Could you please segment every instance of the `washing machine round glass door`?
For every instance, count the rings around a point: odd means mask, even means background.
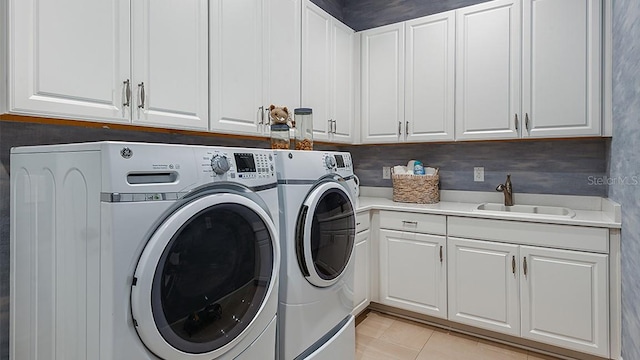
[[[265,209],[247,197],[230,193],[208,194],[189,201],[168,215],[151,237],[144,249],[135,272],[131,295],[133,321],[140,338],[148,349],[162,359],[192,358],[197,359],[211,359],[226,353],[241,341],[260,314],[270,294],[274,292],[274,281],[278,271],[277,234],[273,222]],[[275,314],[264,314],[271,320]]]
[[[354,204],[347,188],[337,181],[325,181],[316,186],[307,197],[300,210],[297,221],[296,230],[296,248],[298,263],[306,279],[312,284],[319,287],[328,287],[339,281],[351,258],[354,249],[355,229],[355,221]]]

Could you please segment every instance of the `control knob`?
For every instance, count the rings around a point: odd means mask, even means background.
[[[332,169],[335,168],[336,164],[334,157],[330,155],[327,155],[325,158],[325,165],[328,169]]]
[[[221,175],[228,171],[230,168],[229,162],[226,156],[222,155],[215,155],[211,160],[211,166],[213,170],[216,174]]]

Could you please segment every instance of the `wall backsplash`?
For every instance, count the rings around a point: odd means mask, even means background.
[[[606,196],[605,176],[607,172],[606,158],[608,146],[608,139],[597,139],[551,140],[500,142],[464,142],[454,143],[394,145],[367,145],[343,147],[353,154],[355,170],[363,186],[375,186],[392,187],[391,180],[382,180],[382,166],[406,165],[407,161],[413,159],[422,161],[425,165],[440,168],[441,190],[454,190],[493,191],[497,185],[504,182],[507,173],[512,174],[514,192],[550,194]],[[485,168],[485,182],[473,182],[473,169],[477,165]]]

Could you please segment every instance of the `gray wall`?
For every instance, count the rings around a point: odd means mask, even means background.
[[[426,165],[440,168],[441,189],[456,190],[494,191],[497,185],[504,182],[507,173],[511,173],[514,192],[575,195],[606,196],[606,186],[602,183],[607,167],[606,157],[608,146],[608,139],[578,139],[574,140],[519,141],[507,142],[466,142],[456,143],[396,145],[354,146],[347,148],[353,155],[355,171],[364,186],[392,186],[391,180],[382,180],[382,166],[405,165],[409,159],[421,160]],[[473,169],[477,165],[485,168],[485,182],[473,182]]]
[[[622,323],[623,359],[640,359],[640,274],[640,96],[640,2],[636,0],[614,0],[613,5],[613,112],[614,130],[611,148],[610,173],[612,185],[609,186],[609,196],[622,205]]]

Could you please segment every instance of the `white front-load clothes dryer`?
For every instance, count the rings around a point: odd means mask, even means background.
[[[280,293],[278,319],[278,355],[280,359],[348,360],[355,358],[355,328],[353,314],[353,258],[355,242],[355,183],[350,153],[343,152],[294,151],[275,151],[279,196],[281,206],[280,225],[282,259],[280,279]]]
[[[277,185],[272,150],[119,142],[88,143],[14,148],[11,155],[11,250],[10,359],[103,360],[135,360],[274,359],[275,355],[278,273],[280,260]]]

